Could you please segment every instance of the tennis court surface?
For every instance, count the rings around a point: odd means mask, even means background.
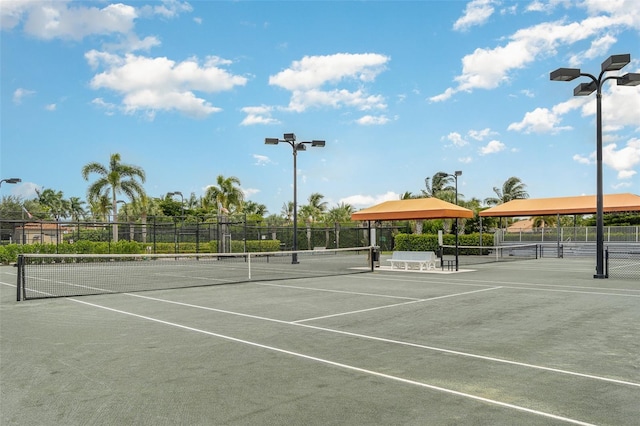
[[[1,425],[332,425],[458,425],[553,425],[570,424],[637,425],[640,417],[640,283],[635,280],[593,280],[594,260],[545,258],[528,261],[474,265],[468,273],[429,273],[382,270],[341,276],[312,277],[136,292],[16,301],[16,267],[0,267],[0,321]]]

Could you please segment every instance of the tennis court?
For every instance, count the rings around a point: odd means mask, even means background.
[[[1,420],[2,425],[156,425],[397,424],[552,425],[569,424],[636,425],[640,414],[640,283],[635,280],[593,280],[593,259],[545,259],[476,265],[461,273],[389,271],[386,267],[359,274],[262,281],[141,292],[16,301],[16,268],[0,266]]]

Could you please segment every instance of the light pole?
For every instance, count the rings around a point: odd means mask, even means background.
[[[459,252],[458,248],[459,244],[459,238],[458,233],[459,235],[458,224],[458,216],[455,219],[455,270],[459,272]],[[462,171],[455,171],[454,174],[449,174],[450,177],[454,177],[455,181],[455,204],[458,205],[458,176],[462,175]]]
[[[273,138],[265,138],[265,144],[272,145],[276,145],[280,142],[286,142],[291,146],[293,153],[293,245],[292,264],[298,264],[296,249],[297,251],[297,151],[306,151],[306,144],[309,144],[313,147],[325,147],[325,140],[314,140],[310,141],[296,142],[296,137],[294,133],[285,133],[283,139]]]
[[[176,191],[174,192],[170,192],[167,194],[169,197],[173,197],[175,195],[179,195],[181,198],[181,223],[183,227],[184,225],[184,199],[183,195],[180,191]],[[176,239],[176,251],[179,251],[179,238],[177,233],[175,237]]]
[[[630,54],[623,54],[619,55],[612,55],[601,64],[601,72],[597,78],[593,75],[574,68],[560,68],[550,73],[550,81],[570,81],[582,76],[590,78],[592,82],[579,84],[574,90],[574,96],[587,96],[596,91],[596,160],[597,174],[596,219],[596,271],[594,278],[602,279],[608,277],[604,270],[604,241],[603,208],[602,141],[602,109],[601,104],[603,83],[610,79],[616,80],[618,86],[633,86],[640,85],[640,73],[628,73],[622,76],[604,76],[606,72],[620,70],[630,62]]]
[[[0,187],[2,183],[5,182],[9,184],[14,184],[22,182],[20,178],[8,178],[6,179],[1,179],[0,182]]]

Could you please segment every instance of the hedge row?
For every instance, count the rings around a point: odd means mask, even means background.
[[[438,236],[433,234],[399,234],[394,237],[394,251],[435,251],[439,248],[438,241]],[[458,244],[464,246],[480,246],[480,233],[468,234],[459,235]],[[482,233],[482,246],[492,246],[494,243],[493,234]],[[455,245],[455,235],[445,234],[443,237],[443,245]]]
[[[142,243],[122,240],[115,243],[80,240],[70,244],[27,244],[23,245],[11,244],[0,246],[0,264],[8,264],[16,261],[19,254],[39,253],[44,254],[143,254],[149,252],[154,252],[159,254],[186,253],[218,253],[217,241],[211,241],[207,243],[200,243],[198,249],[195,243],[180,243],[178,248],[175,243],[155,243],[155,252],[153,243]],[[246,247],[248,252],[271,252],[280,250],[280,240],[247,240]],[[231,252],[244,252],[244,241],[231,241]]]

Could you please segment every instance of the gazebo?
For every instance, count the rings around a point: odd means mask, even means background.
[[[437,198],[418,198],[416,199],[394,200],[384,202],[351,214],[351,220],[372,221],[397,220],[412,220],[454,218],[473,218],[473,211],[456,205]]]

